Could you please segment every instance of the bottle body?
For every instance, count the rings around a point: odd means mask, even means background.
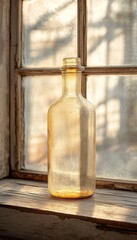
[[[65,198],[81,198],[90,196],[94,193],[95,189],[95,112],[94,108],[87,100],[82,97],[82,95],[76,92],[76,94],[69,92],[69,94],[63,94],[61,98],[50,107],[48,114],[48,188],[50,193],[55,196]],[[71,80],[69,79],[69,85]],[[72,76],[75,78],[77,76]]]

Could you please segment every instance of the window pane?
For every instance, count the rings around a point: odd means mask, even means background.
[[[61,93],[61,84],[62,84],[60,76],[37,76],[33,77],[23,77],[23,85],[24,107],[24,137],[25,135],[24,151],[25,159],[22,168],[29,169],[27,170],[47,171],[47,112],[49,107],[53,101],[60,97]]]
[[[137,64],[137,52],[136,48],[137,44],[137,0],[111,0],[113,1],[107,0],[88,0],[88,65],[116,65]]]
[[[23,57],[22,61],[24,67],[56,67],[62,65],[62,58],[66,57],[77,56],[77,35],[76,37],[77,29],[77,1],[75,0],[40,0],[30,1],[24,0],[23,3]]]
[[[97,126],[96,124],[97,136],[97,176],[100,177],[119,179],[137,180],[137,76],[89,76],[87,84],[87,97],[90,101],[94,103],[96,110]]]

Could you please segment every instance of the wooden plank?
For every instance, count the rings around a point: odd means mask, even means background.
[[[102,188],[115,189],[120,189],[133,191],[137,191],[137,181],[123,180],[107,179],[97,179],[96,184],[98,188]]]
[[[18,76],[16,72],[15,74],[15,68],[19,68],[21,65],[20,53],[18,50],[18,46],[22,45],[21,44],[20,34],[18,30],[19,30],[21,22],[21,5],[22,1],[21,0],[15,1],[17,0],[12,0],[11,3],[11,14],[10,19],[11,19],[10,23],[11,33],[11,40],[10,45],[11,43],[10,50],[10,159],[11,169],[17,169],[19,168],[19,164],[16,155],[18,156],[18,149],[16,136],[17,132],[16,126],[19,124],[16,121],[17,118],[15,117],[15,113],[17,113],[16,96],[16,89],[18,89],[18,84],[17,86],[18,80]]]
[[[21,74],[23,76],[29,76],[44,75],[61,75],[61,69],[59,68],[18,68],[17,70],[16,68],[16,73]]]
[[[10,176],[15,178],[24,179],[33,180],[31,179],[35,180],[40,181],[46,181],[46,183],[48,178],[47,173],[38,172],[34,171],[21,170],[19,171],[11,171]]]
[[[82,66],[86,66],[87,62],[87,16],[86,1],[84,0],[78,0],[78,20],[77,22],[78,26],[77,43],[78,57],[82,58],[81,59],[81,62]],[[84,98],[85,97],[86,99],[86,77],[82,72],[81,85],[81,92]]]
[[[105,66],[103,67],[85,67],[85,69],[83,72],[84,75],[137,75],[137,66]],[[61,71],[60,68],[17,68],[16,71],[16,73],[18,73],[22,75],[23,76],[27,76],[32,75],[30,76],[39,75],[61,75]]]
[[[84,74],[89,75],[136,75],[137,73],[137,66],[108,66],[100,67],[96,66],[98,67],[86,67],[84,73]]]
[[[77,219],[81,219],[95,223],[109,225],[109,226],[127,229],[133,229],[137,232],[137,208],[136,193],[124,191],[116,190],[97,189],[93,197],[85,199],[77,200],[72,200],[58,199],[50,196],[47,190],[47,185],[42,182],[28,181],[22,180],[1,179],[0,198],[0,202],[1,206],[5,207],[9,207],[17,209],[23,209],[30,212],[34,212],[48,214],[53,214],[59,216],[69,217]]]
[[[78,31],[77,41],[78,57],[82,58],[81,59],[81,64],[84,66],[86,66],[87,60],[87,16],[86,1],[84,0],[78,0],[78,22],[77,20],[78,27],[77,25]]]
[[[81,82],[81,94],[84,95],[82,96],[86,98],[87,92],[86,90],[87,78],[85,75],[82,75]]]
[[[124,180],[117,180],[111,179],[97,178],[96,181],[96,187],[100,189],[109,189],[118,190],[135,191],[136,193],[137,189],[137,183],[136,181]],[[32,179],[40,181],[45,181],[47,182],[48,177],[47,173],[38,172],[34,171],[24,170],[21,170],[17,171],[11,171],[10,176],[16,178],[22,179],[26,179],[30,180]]]
[[[0,98],[1,96],[0,105],[0,178],[2,178],[8,175],[9,169],[9,19],[10,5],[10,1],[8,0],[0,0],[0,28],[1,32],[0,37]]]
[[[24,151],[24,134],[23,130],[24,118],[24,110],[23,106],[24,102],[22,91],[22,87],[21,76],[18,76],[16,84],[16,89],[15,93],[16,97],[15,108],[15,121],[16,139],[16,160],[14,156],[15,162],[15,167],[17,171],[21,169],[23,161]]]

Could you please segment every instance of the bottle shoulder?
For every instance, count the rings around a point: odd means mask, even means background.
[[[80,98],[82,102],[85,106],[93,111],[95,111],[95,107],[89,100],[85,98],[81,95]]]
[[[87,108],[87,112],[88,110],[94,112],[95,112],[95,108],[93,104],[91,103],[81,95],[80,95],[76,97],[62,97],[55,101],[50,107],[48,113],[52,112],[53,111],[61,111],[63,110],[68,111],[66,110],[72,107],[76,109],[86,108],[84,109],[86,110]]]

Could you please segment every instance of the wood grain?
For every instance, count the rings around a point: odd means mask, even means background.
[[[79,55],[77,56],[81,58],[81,64],[85,66],[86,66],[87,60],[87,16],[86,1],[84,0],[79,0],[78,3],[78,22],[77,20],[78,26],[77,43],[78,54]]]
[[[96,184],[98,188],[106,188],[115,190],[115,189],[133,191],[137,191],[137,183],[136,181],[124,180],[109,179],[105,179],[101,178],[99,179],[97,178]]]
[[[85,199],[79,200],[72,200],[58,199],[50,196],[47,189],[47,185],[42,182],[22,180],[6,179],[1,180],[0,197],[0,205],[4,207],[12,208],[21,210],[26,209],[26,211],[40,213],[48,214],[52,214],[58,216],[75,218],[76,219],[81,219],[95,223],[101,224],[105,224],[105,226],[110,226],[114,228],[122,228],[132,230],[137,234],[137,206],[136,193],[132,192],[116,190],[97,189],[93,197]]]
[[[9,171],[9,19],[10,5],[10,1],[8,0],[0,0],[0,32],[1,30],[0,39],[0,99],[1,97],[0,104],[0,178],[7,176]]]
[[[21,80],[20,79],[19,75],[15,72],[15,68],[17,68],[21,67],[21,61],[20,57],[21,53],[20,54],[21,50],[19,51],[21,44],[21,31],[19,31],[21,22],[21,5],[22,1],[21,0],[15,1],[17,0],[12,0],[11,3],[10,20],[11,18],[10,25],[11,31],[10,52],[10,161],[11,169],[19,169],[19,166],[18,157],[20,149],[19,150],[20,143],[20,139],[19,137],[20,131],[19,127],[21,123],[19,122],[20,116],[17,110],[18,110],[19,105],[17,101],[15,100],[19,99],[19,92],[20,94],[18,80]]]
[[[100,189],[107,189],[120,190],[133,191],[137,192],[137,182],[135,181],[126,180],[108,179],[100,178],[96,178],[96,187]],[[10,176],[14,178],[23,179],[31,180],[31,179],[39,181],[45,181],[47,182],[48,177],[47,173],[35,171],[24,170],[20,170],[18,171],[12,171],[10,172]]]
[[[38,76],[43,75],[61,75],[61,69],[59,68],[18,68],[14,71],[16,71],[16,73],[21,74],[23,76],[35,76],[40,75]]]
[[[10,172],[10,176],[14,178],[22,179],[33,180],[31,179],[35,180],[40,181],[45,181],[47,182],[48,177],[47,173],[41,172],[31,171],[27,170],[29,171],[25,170],[21,170],[19,171],[12,171]]]
[[[93,67],[86,66],[83,64],[85,66],[85,70],[83,72],[84,75],[137,75],[137,66],[115,66]],[[43,75],[61,75],[61,71],[60,68],[17,68],[16,71],[16,73],[18,73],[22,75],[23,76]]]
[[[94,67],[88,67],[88,65],[85,69],[84,73],[87,75],[136,75],[137,73],[137,66],[133,65],[135,66],[110,66],[98,67],[100,66]]]

